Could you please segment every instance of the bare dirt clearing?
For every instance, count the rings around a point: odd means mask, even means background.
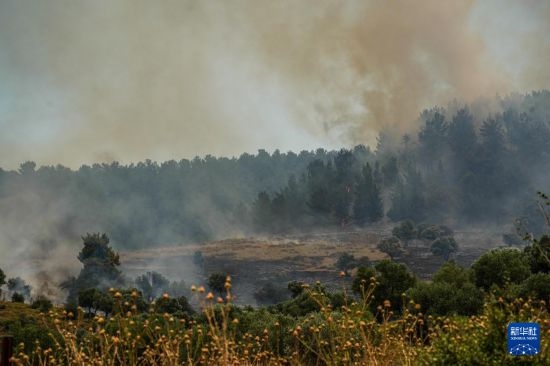
[[[372,230],[350,231],[250,238],[228,239],[205,243],[163,247],[129,252],[121,252],[121,260],[123,269],[128,276],[135,276],[151,270],[157,271],[173,279],[183,279],[190,284],[204,284],[209,274],[218,271],[230,273],[234,277],[235,291],[240,297],[242,303],[254,304],[253,292],[269,281],[285,287],[288,281],[295,280],[307,282],[321,281],[331,288],[340,288],[344,285],[349,285],[349,277],[343,280],[338,277],[336,262],[341,254],[346,252],[358,258],[367,257],[371,262],[389,258],[375,247],[381,239],[391,235],[391,226]],[[468,266],[481,254],[490,248],[502,245],[501,236],[498,231],[482,231],[472,229],[455,232],[455,237],[461,248],[454,258],[460,264]],[[444,261],[440,258],[432,255],[426,242],[414,241],[396,261],[406,264],[419,278],[428,279]],[[202,252],[203,264],[198,265],[192,260],[195,252]]]

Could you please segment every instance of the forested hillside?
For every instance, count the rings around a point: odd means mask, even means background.
[[[263,150],[254,155],[246,154],[233,158],[207,156],[190,160],[158,162],[148,161],[127,165],[117,163],[86,165],[74,170],[61,166],[37,166],[32,162],[22,163],[18,171],[0,170],[0,207],[4,237],[12,243],[25,242],[41,243],[45,247],[58,240],[72,239],[84,232],[107,232],[117,248],[132,248],[207,240],[243,234],[301,231],[323,227],[355,227],[386,219],[397,221],[410,219],[416,222],[495,224],[512,223],[518,212],[524,214],[523,221],[530,231],[537,233],[535,191],[550,189],[550,91],[542,91],[523,96],[511,96],[491,102],[495,111],[487,112],[480,102],[470,106],[452,105],[446,108],[432,108],[421,113],[419,131],[399,137],[381,132],[375,150],[361,145],[338,151],[267,152]]]

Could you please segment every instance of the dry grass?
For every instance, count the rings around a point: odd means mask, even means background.
[[[329,238],[321,236],[317,237],[275,237],[263,239],[252,238],[230,239],[206,243],[198,245],[189,245],[157,248],[128,252],[121,252],[121,260],[125,263],[147,260],[159,260],[181,256],[191,256],[197,251],[201,251],[204,257],[223,258],[227,260],[244,261],[277,261],[292,260],[298,258],[308,258],[308,263],[296,263],[306,265],[299,268],[310,271],[328,268],[333,269],[336,261],[341,253],[346,252],[352,254],[357,258],[367,257],[371,260],[387,259],[387,255],[379,251],[376,247],[380,236],[374,234],[364,233],[353,236]],[[312,267],[310,262],[321,263],[321,265]]]

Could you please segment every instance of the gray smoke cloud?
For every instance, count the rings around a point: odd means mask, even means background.
[[[231,155],[260,148],[302,149],[323,146],[330,148],[353,143],[372,143],[382,127],[404,132],[413,128],[420,109],[455,99],[470,101],[478,97],[548,87],[550,80],[548,64],[550,5],[543,1],[512,2],[370,1],[257,1],[247,0],[223,2],[183,0],[151,1],[75,1],[59,0],[44,2],[5,0],[0,3],[0,129],[1,166],[13,168],[26,159],[43,164],[62,163],[76,168],[83,163],[118,160],[125,162],[147,159],[161,160],[208,154]]]

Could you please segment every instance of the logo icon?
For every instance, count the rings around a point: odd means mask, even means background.
[[[508,353],[515,356],[530,356],[537,355],[540,350],[540,325],[537,323],[509,323],[507,330],[507,335]]]

